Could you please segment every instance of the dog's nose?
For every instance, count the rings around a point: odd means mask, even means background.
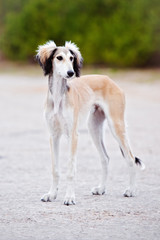
[[[72,77],[74,74],[74,72],[72,71],[68,71],[67,73],[69,77]]]

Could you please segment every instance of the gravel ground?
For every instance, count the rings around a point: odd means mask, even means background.
[[[65,182],[67,165],[67,143],[66,138],[62,139],[60,156],[61,160],[61,178],[58,197],[54,202],[45,203],[40,201],[41,196],[48,191],[51,179],[51,162],[50,157],[48,135],[43,117],[43,107],[46,94],[47,81],[42,77],[29,76],[25,77],[21,74],[11,76],[9,73],[0,74],[0,107],[1,111],[0,132],[1,137],[0,144],[0,240],[22,240],[26,239],[31,240],[50,240],[78,240],[117,239],[140,240],[138,239],[153,240],[160,240],[160,121],[160,80],[160,71],[157,71],[153,78],[149,76],[147,72],[128,71],[119,74],[117,73],[113,74],[115,80],[124,90],[126,94],[127,104],[126,116],[128,124],[128,130],[133,152],[145,162],[146,170],[137,172],[137,179],[138,195],[133,198],[125,198],[121,195],[127,186],[128,179],[127,168],[121,155],[117,144],[110,133],[106,125],[106,143],[108,155],[110,156],[110,164],[107,193],[102,196],[91,196],[91,188],[97,185],[99,181],[101,172],[101,168],[97,153],[94,147],[85,127],[80,128],[80,132],[78,148],[78,157],[76,193],[76,205],[67,207],[63,205],[63,200],[65,192],[66,186]]]

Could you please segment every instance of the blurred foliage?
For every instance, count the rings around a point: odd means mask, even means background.
[[[155,55],[160,54],[160,0],[132,0],[128,1],[122,0],[37,0],[0,0],[0,18],[1,48],[5,56],[11,59],[20,60],[31,60],[35,54],[35,50],[39,44],[42,44],[49,40],[54,40],[57,45],[63,45],[66,40],[70,40],[74,42],[79,46],[86,64],[105,64],[115,66],[145,66]]]

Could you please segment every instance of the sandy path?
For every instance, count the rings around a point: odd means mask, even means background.
[[[127,108],[126,115],[129,127],[128,130],[132,147],[137,156],[144,160],[146,167],[146,171],[137,173],[137,183],[139,191],[138,196],[134,198],[124,198],[122,194],[126,187],[128,178],[126,165],[121,155],[117,144],[109,132],[108,128],[106,128],[106,140],[107,150],[110,157],[110,171],[108,181],[108,193],[102,196],[91,196],[90,189],[97,184],[101,174],[100,163],[96,151],[85,128],[80,131],[78,150],[78,167],[76,193],[76,205],[69,207],[63,206],[63,200],[65,192],[65,177],[67,157],[67,143],[65,139],[62,140],[61,165],[61,178],[59,195],[56,201],[52,203],[44,203],[40,201],[40,196],[48,191],[50,183],[50,157],[48,140],[48,136],[43,119],[43,106],[45,98],[46,81],[42,78],[30,77],[13,76],[5,74],[0,76],[0,110],[1,108],[0,126],[0,240],[21,240],[25,239],[32,240],[50,239],[55,240],[66,240],[127,239],[132,239],[136,240],[141,239],[153,240],[160,239],[160,126],[160,82],[155,81],[151,83],[137,83],[117,80],[119,85],[125,90],[127,99]],[[128,74],[128,78],[133,76]]]

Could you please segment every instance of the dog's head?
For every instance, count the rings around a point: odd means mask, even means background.
[[[36,58],[38,61],[44,72],[44,75],[49,75],[53,73],[53,71],[56,71],[56,75],[57,74],[63,78],[70,78],[75,76],[78,77],[80,76],[80,70],[82,66],[83,59],[80,52],[78,48],[74,43],[68,42],[65,43],[65,46],[61,47],[56,46],[56,44],[52,41],[50,41],[45,44],[38,47]]]

